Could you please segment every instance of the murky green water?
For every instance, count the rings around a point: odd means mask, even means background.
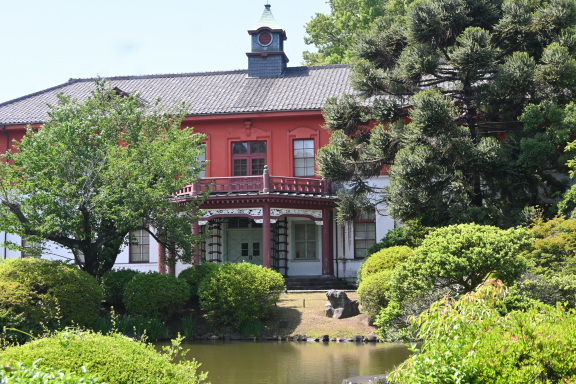
[[[202,363],[201,370],[209,372],[208,379],[213,384],[339,384],[348,377],[387,373],[409,356],[409,350],[402,345],[383,343],[326,343],[294,342],[208,342],[204,343],[187,343],[182,345],[189,351],[187,358],[193,358]]]

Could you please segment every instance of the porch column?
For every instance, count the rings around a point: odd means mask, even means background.
[[[197,244],[194,250],[192,261],[194,266],[195,266],[199,265],[200,261],[200,248],[199,250],[200,245],[198,244]],[[197,236],[200,234],[200,230],[199,226],[198,221],[194,221],[191,226],[191,231],[193,235]]]
[[[263,266],[267,268],[271,268],[271,236],[270,213],[270,208],[269,204],[264,204],[263,209],[263,227],[262,225],[263,231]]]
[[[166,255],[165,248],[160,244],[162,243],[158,243],[158,271],[161,275],[166,273]]]
[[[333,234],[332,221],[332,210],[329,208],[323,208],[322,213],[322,274],[332,276],[334,275],[333,250],[333,242],[332,238]]]

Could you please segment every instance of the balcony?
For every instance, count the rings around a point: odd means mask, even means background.
[[[254,192],[255,193],[271,193],[275,192],[317,195],[330,195],[330,190],[328,184],[325,180],[311,178],[270,176],[266,170],[264,174],[259,176],[221,177],[199,179],[196,183],[187,186],[178,192],[177,196],[195,196],[209,189],[211,194],[240,193]]]

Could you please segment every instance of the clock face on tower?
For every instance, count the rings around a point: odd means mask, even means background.
[[[258,40],[259,44],[263,46],[267,46],[271,44],[272,40],[272,35],[270,32],[266,31],[262,31],[258,36]]]

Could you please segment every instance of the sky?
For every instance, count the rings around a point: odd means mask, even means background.
[[[96,77],[200,72],[242,69],[247,69],[246,52],[250,52],[250,38],[247,32],[261,17],[266,0],[74,0],[0,0],[1,29],[0,34],[0,103],[67,82],[71,78],[91,78]],[[276,21],[286,32],[288,39],[285,43],[285,51],[290,61],[289,66],[303,65],[302,52],[316,50],[304,43],[305,25],[317,13],[329,13],[330,7],[325,0],[270,0],[271,9]]]

